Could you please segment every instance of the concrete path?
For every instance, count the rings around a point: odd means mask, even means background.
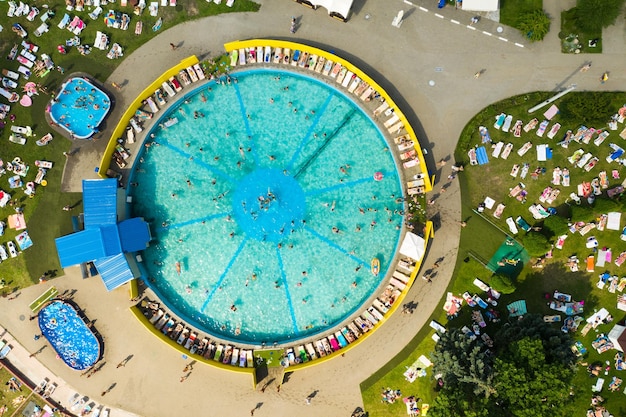
[[[186,23],[162,33],[125,59],[109,80],[125,86],[120,92],[115,91],[116,106],[109,120],[112,125],[124,108],[150,81],[184,57],[194,53],[201,58],[218,55],[227,41],[257,37],[292,39],[333,51],[351,61],[373,77],[391,94],[413,124],[430,159],[430,166],[435,170],[434,162],[452,155],[459,135],[468,120],[488,104],[512,95],[538,90],[558,90],[575,82],[583,90],[610,90],[624,85],[626,74],[617,70],[626,64],[623,24],[608,30],[604,42],[605,53],[597,56],[561,55],[558,39],[560,8],[569,8],[575,2],[546,2],[546,8],[554,18],[552,29],[546,41],[539,44],[529,44],[514,30],[483,19],[477,25],[467,28],[472,14],[448,7],[438,11],[434,0],[417,2],[413,7],[399,0],[356,2],[351,19],[346,25],[330,19],[323,9],[312,11],[289,1],[262,0],[259,13],[224,15]],[[123,415],[122,409],[144,416],[155,417],[202,413],[227,416],[247,415],[257,406],[254,416],[291,416],[350,415],[356,406],[362,405],[359,384],[400,351],[424,324],[442,296],[453,272],[460,231],[460,196],[456,180],[429,208],[430,215],[440,215],[441,223],[424,264],[428,267],[441,257],[445,258],[432,285],[418,279],[406,299],[418,302],[417,312],[411,316],[395,314],[375,335],[340,358],[292,375],[279,394],[272,386],[263,394],[252,390],[247,377],[196,365],[187,381],[179,382],[186,363],[179,354],[150,336],[129,314],[126,288],[106,293],[99,279],[82,280],[78,269],[68,269],[65,276],[53,282],[60,289],[77,289],[75,300],[87,313],[105,339],[105,367],[90,379],[82,378],[55,359],[50,349],[45,349],[35,358],[20,358],[24,371],[38,381],[42,373],[39,362],[71,391],[72,387],[112,408],[111,416]],[[0,300],[0,321],[29,353],[42,347],[32,337],[38,331],[34,322],[28,322],[28,303],[45,290],[47,284],[28,288],[14,301]],[[68,160],[63,190],[80,191],[81,178],[94,176],[106,138],[89,144],[76,144],[80,149]],[[401,8],[407,17],[399,30],[389,24]],[[295,35],[289,33],[290,16],[297,16],[302,23]],[[577,70],[587,58],[593,60],[593,69],[583,75]],[[599,78],[604,70],[613,71],[608,84],[600,85]],[[125,367],[116,370],[116,364],[132,353],[132,358]],[[313,391],[318,391],[309,406],[303,399]],[[449,173],[450,162],[437,177],[445,179]],[[113,383],[118,385],[102,399],[101,393]],[[170,51],[169,42],[183,44],[175,51]],[[478,80],[472,76],[480,69],[487,70]],[[433,190],[438,194],[445,180]]]

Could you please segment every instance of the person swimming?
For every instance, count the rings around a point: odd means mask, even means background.
[[[176,271],[178,275],[181,275],[181,266],[180,262],[177,261],[175,264]]]

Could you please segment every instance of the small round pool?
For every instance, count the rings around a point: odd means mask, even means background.
[[[94,365],[100,357],[101,351],[99,342],[91,330],[87,326],[73,306],[60,300],[52,302],[40,310],[38,317],[39,326],[42,334],[49,342],[59,357],[71,368],[77,370],[84,370]]]
[[[79,139],[87,139],[98,131],[98,127],[110,111],[110,99],[105,93],[86,78],[79,77],[75,77],[67,80],[63,85],[58,95],[52,101],[49,107],[49,113],[52,121],[65,130],[72,136]]]

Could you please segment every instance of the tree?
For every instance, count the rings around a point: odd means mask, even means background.
[[[558,215],[553,215],[545,219],[543,224],[543,228],[548,230],[552,236],[559,236],[568,232],[568,222],[565,218]]]
[[[454,328],[442,336],[435,349],[434,360],[434,373],[441,373],[444,384],[438,396],[433,402],[429,414],[436,417],[554,417],[575,415],[568,401],[571,380],[574,374],[575,357],[570,348],[572,342],[569,336],[544,322],[540,315],[526,315],[523,319],[503,326],[494,336],[494,351],[490,353],[479,339],[473,341]]]
[[[600,32],[602,28],[605,28],[614,24],[621,11],[625,0],[577,0],[577,5],[575,9],[575,17],[577,25],[581,30],[589,32]]]
[[[548,34],[550,27],[550,18],[543,10],[539,9],[523,14],[519,19],[518,27],[524,36],[532,42],[541,41]]]
[[[465,384],[471,384],[475,395],[483,395],[487,397],[493,393],[492,380],[492,360],[482,345],[471,339],[457,329],[452,329],[442,335],[435,348],[434,356],[434,374],[440,374],[446,386],[458,388]]]
[[[539,233],[530,231],[523,238],[524,247],[528,253],[532,256],[537,257],[542,256],[550,249],[550,245],[547,238],[543,235]]]

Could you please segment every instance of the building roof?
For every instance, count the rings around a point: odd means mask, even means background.
[[[140,275],[136,267],[134,258],[126,254],[146,249],[151,237],[148,224],[141,218],[133,218],[117,223],[117,181],[112,178],[102,180],[83,180],[84,230],[66,236],[60,237],[55,240],[60,263],[63,268],[93,261],[107,289],[111,290]]]
[[[84,218],[84,225],[85,229],[107,225],[115,225],[117,222],[117,179],[94,180],[83,180],[83,196]]]

